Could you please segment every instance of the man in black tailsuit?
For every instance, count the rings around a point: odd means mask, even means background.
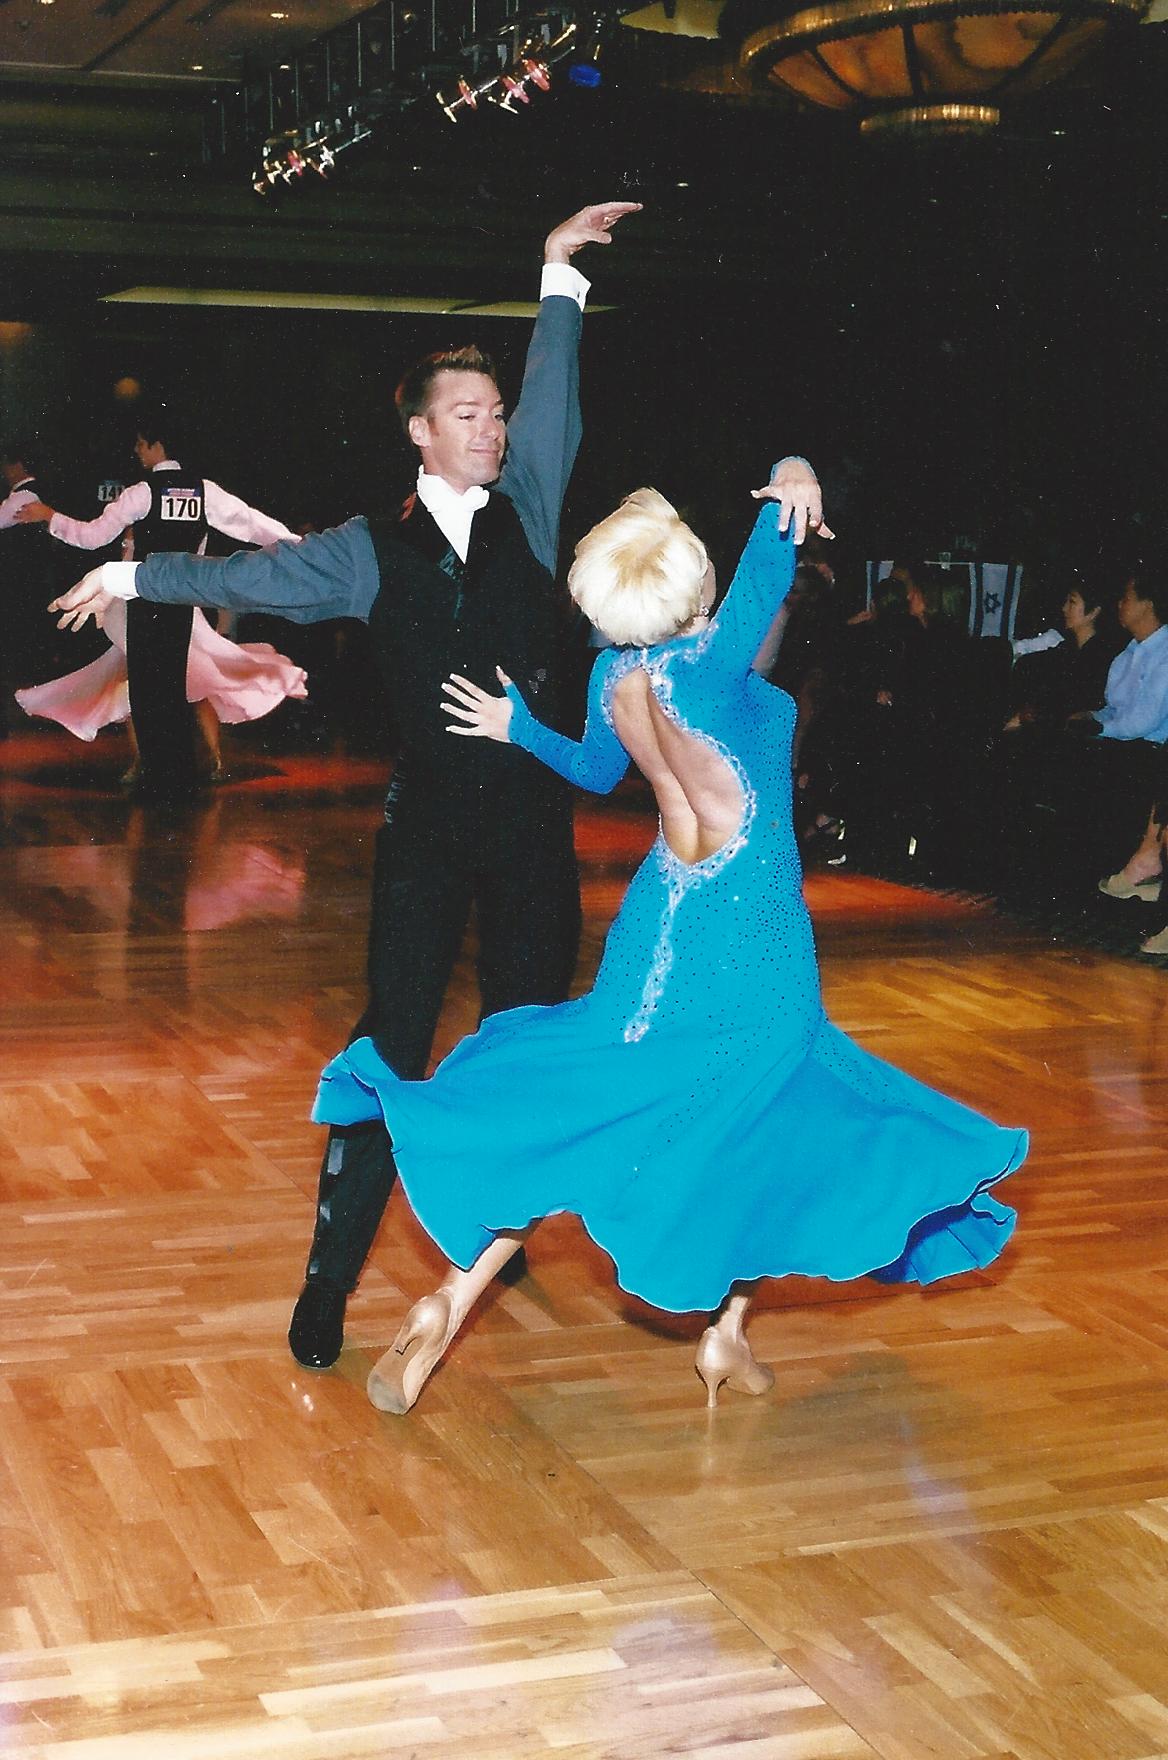
[[[103,499],[102,510],[94,520],[79,520],[54,509],[38,497],[15,515],[20,524],[48,523],[50,536],[66,545],[89,550],[105,548],[132,528],[132,555],[140,561],[157,552],[203,554],[210,529],[248,544],[268,544],[295,536],[285,524],[247,505],[212,481],[188,470],[171,455],[172,416],[164,407],[140,412],[133,452],[143,473],[142,479]],[[200,778],[218,772],[218,719],[209,703],[192,706],[187,700],[187,669],[194,613],[187,605],[149,603],[143,594],[126,607],[126,660],[135,762],[127,776],[141,796],[181,797],[191,792]]]
[[[563,1001],[575,966],[580,917],[569,789],[519,747],[449,737],[440,692],[452,671],[494,689],[497,663],[519,684],[540,716],[556,725],[562,712],[564,610],[553,587],[561,506],[579,443],[578,348],[587,285],[568,261],[586,243],[610,243],[610,227],[640,204],[612,203],[586,208],[552,232],[545,243],[544,285],[519,402],[507,426],[492,363],[473,349],[418,362],[398,388],[399,413],[422,461],[417,488],[397,521],[354,520],[291,544],[215,561],[156,553],[143,565],[107,563],[56,603],[75,628],[115,597],[273,613],[300,622],[351,616],[365,621],[399,733],[399,750],[376,850],[368,962],[369,1004],[352,1036],[371,1035],[385,1060],[403,1078],[424,1076],[441,1005],[472,902],[478,915],[481,1012]],[[288,1338],[294,1357],[307,1367],[328,1368],[342,1349],[345,1305],[366,1260],[396,1176],[389,1136],[381,1124],[332,1130],[322,1165],[315,1231]]]
[[[4,621],[0,636],[0,738],[7,726],[13,689],[36,683],[52,668],[52,633],[41,608],[53,587],[48,541],[44,533],[28,528],[20,518],[24,508],[40,501],[35,442],[15,438],[0,448],[0,480],[8,489],[0,503],[0,613]]]

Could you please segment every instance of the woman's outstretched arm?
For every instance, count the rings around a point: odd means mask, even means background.
[[[587,718],[582,740],[577,742],[550,729],[532,715],[514,683],[496,669],[505,694],[494,697],[458,674],[445,683],[443,706],[457,721],[446,730],[455,735],[490,738],[522,747],[574,785],[598,793],[609,793],[627,772],[629,756],[609,725],[604,706],[604,685],[610,666],[608,654],[601,654],[595,663],[590,680]]]
[[[833,535],[823,524],[817,479],[804,459],[787,458],[774,467],[769,484],[752,494],[764,502],[728,591],[712,623],[706,646],[722,664],[750,669],[787,596],[794,578],[797,546],[805,536],[808,525],[829,537]]]

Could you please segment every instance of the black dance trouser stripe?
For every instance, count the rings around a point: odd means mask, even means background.
[[[403,1080],[424,1077],[443,1000],[472,904],[476,907],[479,943],[479,980],[483,1015],[528,1004],[554,1004],[566,998],[574,970],[580,929],[578,880],[569,824],[527,835],[517,826],[511,853],[476,867],[473,849],[453,850],[425,827],[393,824],[378,832],[369,949],[370,1002],[351,1037],[372,1036],[381,1056]],[[381,1123],[332,1129],[321,1166],[317,1219],[306,1271],[352,1291],[371,1248],[397,1174],[388,1131]]]
[[[195,716],[186,696],[187,666],[194,612],[191,607],[157,604],[133,599],[127,605],[126,650],[129,703],[139,750],[142,779],[156,786],[189,786],[195,778]]]

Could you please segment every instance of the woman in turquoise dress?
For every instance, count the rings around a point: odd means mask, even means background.
[[[362,1038],[324,1070],[313,1117],[340,1126],[384,1114],[405,1190],[416,1215],[452,1265],[440,1289],[418,1302],[369,1378],[369,1397],[383,1410],[407,1412],[477,1298],[538,1218],[571,1211],[612,1258],[620,1287],[667,1311],[712,1311],[695,1360],[713,1406],[720,1386],[761,1394],[774,1378],[752,1355],[742,1327],[753,1283],[792,1274],[926,1283],[991,1263],[1009,1239],[1016,1218],[988,1189],[1024,1160],[1026,1133],[998,1126],[862,1050],[826,1019],[792,823],[790,752],[795,706],[751,667],[792,582],[797,551],[780,514],[781,485],[773,480],[723,605],[713,617],[713,577],[703,545],[656,492],[642,489],[582,541],[568,581],[575,600],[612,643],[594,663],[584,739],[575,743],[541,724],[501,673],[502,696],[455,677],[447,687],[453,734],[515,741],[577,785],[607,793],[635,760],[657,795],[661,833],[629,886],[589,994],[555,1007],[525,1007],[488,1017],[425,1081],[400,1080]]]

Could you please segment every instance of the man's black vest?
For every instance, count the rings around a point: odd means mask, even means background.
[[[134,557],[138,561],[155,552],[197,552],[208,533],[205,506],[205,486],[201,478],[176,466],[151,471],[146,480],[151,490],[151,510],[134,525]]]
[[[47,612],[48,602],[60,588],[53,575],[53,549],[46,523],[15,524],[0,531],[0,588],[4,593],[6,608],[4,651],[0,658],[0,672],[7,688],[38,683],[58,669],[55,663],[56,639],[54,621]],[[38,483],[30,478],[11,493],[28,492],[38,500],[42,499]]]
[[[442,684],[454,672],[496,695],[501,689],[495,674],[496,664],[517,684],[535,715],[555,727],[561,724],[566,622],[551,576],[533,554],[510,498],[496,491],[474,518],[467,558],[463,564],[428,511],[412,496],[397,521],[370,522],[382,583],[369,617],[374,656],[385,685],[399,744],[396,796],[413,813],[451,815],[451,832],[504,837],[530,821],[566,820],[571,798],[562,780],[520,748],[482,738],[459,737],[445,731],[454,719],[443,705]]]
[[[0,569],[4,577],[4,591],[11,598],[15,596],[27,598],[35,608],[38,623],[47,623],[43,585],[47,577],[50,550],[47,525],[39,523],[14,524],[0,532],[3,547],[0,553]],[[40,487],[34,478],[20,483],[11,493],[28,493],[38,501],[42,499]]]

